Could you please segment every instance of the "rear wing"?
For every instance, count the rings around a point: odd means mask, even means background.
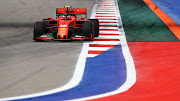
[[[87,10],[84,8],[72,8],[74,9],[68,8],[57,8],[56,11],[56,15],[61,14],[67,14],[72,15],[70,14],[74,15],[73,14],[75,15],[80,14],[85,14],[87,17]]]

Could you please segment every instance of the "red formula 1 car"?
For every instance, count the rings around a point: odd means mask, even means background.
[[[50,17],[47,19],[43,19],[42,22],[36,22],[34,26],[34,37],[33,39],[37,41],[52,40],[85,40],[83,39],[93,40],[94,38],[99,36],[99,21],[96,19],[86,19],[87,17],[87,13],[86,9],[82,8],[71,8],[71,6],[66,6],[63,8],[57,8],[56,13],[57,18],[56,19],[52,19],[52,17]]]

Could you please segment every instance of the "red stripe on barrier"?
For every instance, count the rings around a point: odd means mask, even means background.
[[[101,23],[118,23],[116,22],[98,22]]]
[[[111,45],[99,44],[89,44],[89,47],[113,47],[117,45]]]
[[[112,4],[108,4],[110,5],[98,5],[101,6],[115,6]]]
[[[101,27],[117,27],[117,25],[98,25]],[[111,23],[111,22],[110,21],[110,23]]]
[[[114,36],[119,36],[119,34],[100,34],[98,35],[103,35]]]
[[[114,5],[115,4],[107,3],[103,3],[104,4]],[[102,3],[97,4],[99,5],[102,4]]]
[[[105,51],[94,51],[90,50],[89,52],[88,50],[88,54],[100,54],[104,52]]]
[[[105,19],[101,18],[97,18],[95,19],[102,20],[118,20],[116,19],[109,19],[103,18]]]
[[[117,17],[115,16],[94,16],[97,17]]]
[[[114,7],[110,7],[104,6],[100,6],[97,8],[116,8]]]
[[[104,6],[97,8],[97,10],[103,9],[104,10],[111,10],[115,8],[116,7],[102,7]]]
[[[101,31],[118,31],[118,29],[98,29]]]
[[[114,13],[95,13],[98,14],[116,14]]]
[[[105,10],[103,11],[108,10],[116,10],[114,9],[96,9],[99,10]]]
[[[95,11],[98,12],[116,12],[114,11]]]
[[[112,7],[110,8],[114,7],[113,8],[116,6],[112,5],[113,6],[109,5],[104,6],[106,5],[98,5],[98,7],[106,7],[107,8]]]
[[[118,39],[94,39],[94,41],[121,41]]]
[[[102,12],[115,12],[115,10],[111,9],[107,10],[103,9],[104,10],[97,10],[95,11]]]

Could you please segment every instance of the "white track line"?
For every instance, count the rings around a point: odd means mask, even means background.
[[[116,27],[101,27],[98,29],[119,29]]]
[[[104,35],[99,35],[101,36],[116,36],[117,34],[115,33],[114,33],[99,33]],[[118,32],[119,36],[120,34]],[[116,35],[113,35],[115,34],[116,34]],[[109,35],[109,34],[110,34],[111,35]]]
[[[96,13],[115,13],[113,11],[107,12],[109,11],[104,12],[100,11]]]
[[[117,23],[101,23],[98,25],[117,25]]]
[[[100,11],[104,12],[108,11],[106,12],[111,11],[115,12],[115,9],[112,10],[108,9],[104,10],[106,9],[98,10],[97,8],[97,12],[101,12]]]
[[[110,12],[109,13],[100,13],[98,12],[98,13],[96,13],[96,16],[117,16],[115,14],[112,13],[112,14]],[[110,14],[109,14],[110,13]]]
[[[106,7],[106,9],[110,8],[114,8],[115,10],[115,7],[110,5],[98,5],[98,8],[102,8]]]
[[[116,45],[121,43],[118,41],[91,41],[93,42],[89,42],[89,44],[101,44],[112,45]]]
[[[98,56],[100,54],[88,54],[87,58],[88,57],[92,57],[91,58]]]
[[[100,6],[105,6],[110,7],[114,7],[114,5],[110,4],[97,4]]]
[[[83,45],[82,50],[81,52],[77,63],[76,66],[72,79],[66,84],[63,86],[56,89],[51,90],[43,92],[32,94],[21,96],[13,97],[5,98],[1,98],[0,101],[18,100],[23,99],[32,98],[42,96],[44,96],[60,92],[66,90],[73,88],[78,85],[79,85],[79,84],[82,79],[85,67],[86,57],[87,59],[88,54],[89,44],[88,44],[84,42]],[[94,4],[94,6],[91,14],[91,18],[95,18],[94,12],[95,12],[97,8],[97,4]]]
[[[117,22],[117,20],[99,20],[99,22]]]
[[[121,42],[122,50],[123,53],[125,58],[127,69],[127,79],[126,81],[121,87],[114,91],[103,94],[101,94],[89,97],[82,98],[73,100],[70,101],[78,101],[91,100],[105,97],[110,96],[124,92],[131,88],[135,83],[136,81],[136,73],[135,69],[134,62],[130,53],[127,43],[125,35],[125,34],[124,30],[122,33],[121,31],[118,33],[121,33],[120,38],[121,41],[119,42]],[[117,18],[119,21],[118,26],[121,26],[122,24],[122,23],[119,10],[117,2],[117,0],[113,0],[115,1],[116,9]]]
[[[105,10],[103,11],[111,10],[115,11],[115,9],[113,8],[104,9],[104,7],[100,7],[102,8],[98,8],[97,11],[100,10]]]
[[[112,13],[112,14],[109,12],[109,13],[100,13],[99,12],[96,14],[96,16],[117,16],[116,15]],[[110,13],[110,14],[109,14]]]
[[[56,89],[43,92],[39,93],[38,93],[27,95],[15,97],[5,98],[0,99],[0,101],[4,101],[15,100],[28,98],[32,98],[40,96],[43,96],[56,93],[62,91],[72,88],[78,85],[82,78],[84,71],[85,66],[86,58],[88,54],[88,50],[89,46],[87,44],[83,44],[83,47],[77,63],[76,66],[76,68],[73,76],[69,83],[68,83],[65,85],[61,87]]]
[[[100,3],[110,3],[114,4],[114,2],[104,1],[102,2],[97,2]]]
[[[113,14],[96,14],[96,16],[109,17],[116,16]]]
[[[113,36],[110,36],[106,35],[108,36],[103,35],[99,35],[99,37],[94,39],[108,39],[106,38],[111,39],[119,39],[119,36],[115,36],[111,35]]]
[[[98,19],[116,19],[116,17],[95,17]]]
[[[112,47],[89,47],[89,50],[100,51],[105,51],[111,48]]]
[[[117,31],[100,31],[100,33],[108,33],[119,34],[119,32]]]
[[[96,56],[92,54],[88,54],[89,44],[105,44],[116,45],[120,43],[121,42],[122,48],[123,53],[126,61],[127,69],[127,79],[125,83],[125,84],[118,89],[114,91],[108,93],[97,95],[95,96],[78,99],[73,100],[76,101],[78,101],[94,99],[104,97],[109,96],[120,93],[127,91],[135,82],[136,80],[136,74],[134,65],[132,57],[129,51],[129,50],[128,46],[126,42],[125,34],[122,30],[118,33],[121,33],[120,38],[121,41],[120,42],[118,41],[93,41],[88,43],[86,42],[83,43],[83,47],[77,63],[75,71],[73,76],[69,83],[65,85],[62,87],[52,90],[44,92],[33,94],[22,96],[7,98],[0,99],[0,101],[15,100],[29,98],[33,98],[35,97],[48,95],[52,94],[69,89],[70,89],[78,85],[82,79],[82,78],[84,71],[86,59],[88,57],[94,56],[92,57]],[[122,25],[121,18],[119,13],[119,9],[117,3],[117,1],[115,0],[116,6],[117,19],[119,19],[121,23],[117,25]],[[97,4],[98,0],[94,0],[97,2],[94,5],[92,12],[91,18],[95,18],[95,14],[94,14],[96,10],[97,6]],[[108,31],[100,31],[100,33],[109,33]],[[111,31],[110,33],[116,34],[117,33],[115,33]],[[104,2],[107,3],[113,3],[111,2]],[[101,3],[100,1],[99,3]],[[103,1],[102,3],[104,3]]]

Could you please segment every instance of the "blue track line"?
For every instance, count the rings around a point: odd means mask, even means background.
[[[172,19],[179,25],[180,25],[180,0],[152,0],[158,7]]]
[[[116,46],[101,54],[93,58],[87,58],[86,63],[85,69],[82,80],[79,85],[74,88],[61,92],[54,94],[29,99],[15,100],[16,101],[59,101],[68,100],[86,97],[92,96],[109,92],[113,91],[117,89],[124,84],[126,80],[127,72],[125,60],[122,51],[122,47],[119,45]]]

